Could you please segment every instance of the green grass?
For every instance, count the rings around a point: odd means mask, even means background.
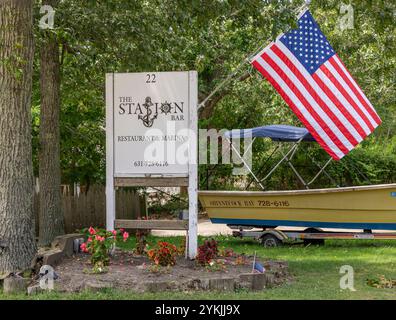
[[[221,246],[233,248],[238,253],[254,254],[256,250],[258,258],[268,258],[278,260],[286,260],[289,264],[289,269],[294,278],[292,282],[279,287],[265,290],[261,292],[248,292],[244,291],[232,293],[202,292],[185,293],[187,292],[148,293],[144,294],[114,290],[106,290],[99,293],[86,292],[75,294],[46,293],[37,296],[29,297],[23,295],[11,296],[6,296],[0,293],[0,299],[203,299],[323,299],[396,299],[396,288],[390,289],[372,288],[365,283],[368,278],[376,278],[382,275],[392,279],[396,279],[396,242],[390,241],[354,240],[328,240],[324,246],[314,246],[304,247],[300,245],[289,245],[277,248],[264,248],[252,240],[244,240],[220,236],[216,238]],[[349,265],[354,268],[355,276],[355,291],[341,290],[339,286],[340,276],[339,272],[342,265]],[[154,243],[159,240],[164,240],[176,244],[180,244],[182,237],[159,238],[149,237],[149,242]],[[131,238],[128,242],[121,245],[122,248],[128,250],[134,247],[135,239]],[[200,238],[200,243],[204,239]]]

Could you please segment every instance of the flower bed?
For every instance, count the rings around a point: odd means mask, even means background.
[[[74,257],[65,259],[56,269],[59,279],[54,283],[57,291],[78,292],[86,289],[111,288],[130,290],[139,292],[150,291],[177,290],[236,290],[244,285],[241,277],[252,275],[252,268],[253,256],[244,256],[244,263],[240,263],[240,256],[232,257],[219,257],[215,259],[215,265],[223,264],[225,269],[209,266],[202,266],[193,261],[186,260],[183,256],[177,256],[175,265],[170,267],[153,268],[153,262],[145,255],[137,255],[129,251],[124,251],[116,249],[112,256],[106,273],[96,274],[86,271],[91,268],[90,256],[86,254],[79,254]],[[289,280],[287,264],[281,261],[261,260],[266,269],[265,280],[266,286],[276,286]]]

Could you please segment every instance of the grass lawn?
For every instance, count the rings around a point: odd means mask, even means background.
[[[290,271],[294,278],[293,282],[279,287],[258,292],[242,292],[228,293],[206,292],[193,292],[189,293],[183,292],[149,293],[145,294],[113,290],[108,290],[98,293],[85,292],[78,294],[70,294],[48,293],[30,297],[22,295],[14,296],[6,296],[0,293],[0,299],[203,299],[330,299],[396,299],[396,288],[388,289],[370,287],[366,283],[367,278],[377,278],[382,275],[389,279],[396,279],[396,242],[388,241],[354,240],[328,240],[324,246],[312,246],[304,247],[300,245],[288,245],[278,248],[264,248],[252,240],[238,239],[220,236],[216,237],[221,247],[230,247],[239,253],[253,254],[256,250],[258,257],[283,260],[288,261]],[[355,274],[355,291],[341,290],[339,286],[340,276],[339,272],[342,265],[349,265],[353,267]],[[147,240],[152,243],[161,239],[178,245],[181,241],[182,237],[158,238],[151,237]],[[134,247],[135,239],[131,237],[122,247],[129,250]]]

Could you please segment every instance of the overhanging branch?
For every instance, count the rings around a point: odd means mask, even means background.
[[[225,90],[220,92],[212,98],[206,103],[205,107],[200,110],[199,117],[201,119],[209,119],[213,114],[216,105],[226,96],[231,93],[231,90]],[[250,78],[251,74],[248,72],[238,78],[237,81],[242,82]]]

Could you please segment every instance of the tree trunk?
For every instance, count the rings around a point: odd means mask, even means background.
[[[60,134],[59,125],[60,103],[60,74],[59,45],[58,40],[55,34],[47,30],[41,30],[43,41],[41,42],[40,55],[40,67],[41,71],[40,80],[41,99],[40,120],[40,135],[39,168],[40,201],[39,222],[39,246],[48,246],[53,241],[55,237],[64,233],[64,216],[62,211],[60,187],[61,181],[60,158]],[[43,5],[47,4],[53,6],[57,4],[58,0],[52,1],[43,1]]]
[[[36,253],[36,248],[34,232],[33,197],[33,179],[31,133],[31,111],[32,71],[34,51],[33,35],[32,0],[2,0],[0,4],[0,242],[0,273],[6,273],[24,270],[28,268]]]

